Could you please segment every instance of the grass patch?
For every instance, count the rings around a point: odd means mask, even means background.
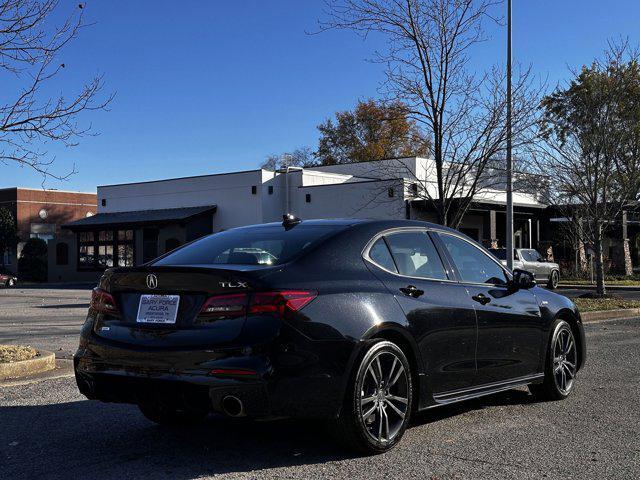
[[[594,311],[599,311],[623,309],[629,309],[640,308],[640,300],[629,300],[621,298],[575,298],[573,301],[581,312]]]
[[[37,355],[37,351],[33,347],[27,346],[5,345],[0,345],[0,363],[10,363],[19,361],[28,360],[33,358]]]

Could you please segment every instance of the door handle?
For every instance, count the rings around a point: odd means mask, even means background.
[[[484,305],[490,302],[491,300],[490,298],[481,293],[478,294],[472,297],[472,299],[477,302],[483,305]]]
[[[424,291],[419,289],[413,285],[407,285],[409,286],[400,288],[400,291],[405,294],[414,298],[416,298],[424,294]]]

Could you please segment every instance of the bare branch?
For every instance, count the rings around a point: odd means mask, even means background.
[[[4,102],[0,104],[0,162],[30,168],[41,174],[44,182],[47,178],[66,179],[75,172],[75,166],[69,173],[57,174],[49,170],[56,159],[40,148],[47,141],[57,142],[70,147],[75,146],[81,137],[91,133],[91,126],[82,127],[78,123],[78,118],[84,111],[105,110],[114,97],[114,93],[100,99],[103,83],[103,75],[96,75],[76,93],[68,97],[61,95],[52,98],[44,93],[46,86],[65,69],[65,64],[56,60],[65,46],[74,39],[85,25],[83,21],[84,4],[80,4],[65,20],[61,25],[53,25],[53,14],[59,7],[58,0],[0,0],[0,69],[21,79],[21,87],[12,100],[7,93],[3,96]]]

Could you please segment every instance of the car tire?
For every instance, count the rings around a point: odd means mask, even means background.
[[[550,275],[548,281],[547,286],[550,290],[554,290],[558,287],[559,281],[559,271],[557,270],[553,270]]]
[[[165,426],[172,426],[193,425],[198,423],[203,420],[209,412],[197,410],[180,410],[157,402],[138,404],[138,406],[143,415],[152,422]]]
[[[15,282],[14,279],[11,278],[7,280],[6,285],[7,288],[11,288],[11,287],[15,286]]]
[[[544,379],[543,383],[529,385],[529,390],[536,399],[543,401],[563,400],[569,396],[573,390],[578,364],[578,347],[571,327],[565,320],[557,319],[552,326],[550,339],[547,346]]]
[[[344,405],[338,418],[333,425],[333,432],[336,437],[346,448],[367,454],[378,454],[388,451],[400,441],[406,429],[412,413],[413,393],[412,372],[408,361],[404,353],[395,343],[388,341],[379,341],[368,348],[355,367],[347,388]]]

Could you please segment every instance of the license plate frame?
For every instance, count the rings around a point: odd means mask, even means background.
[[[147,324],[172,325],[176,323],[180,299],[180,295],[143,294],[140,297],[136,319],[136,323]]]

